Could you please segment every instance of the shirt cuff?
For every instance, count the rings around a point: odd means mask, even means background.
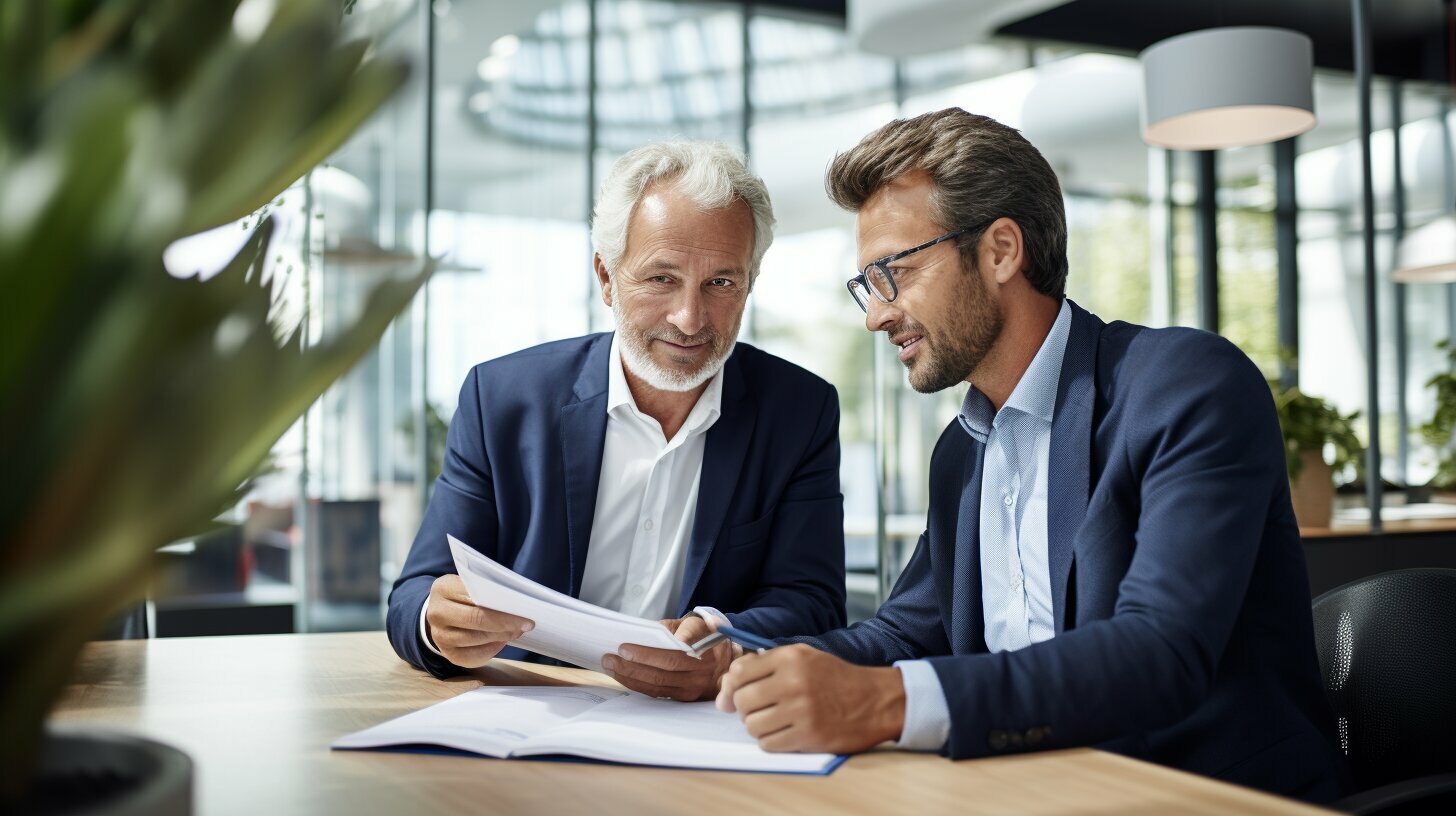
[[[420,639],[429,651],[442,658],[446,658],[436,647],[428,635],[426,625],[426,616],[428,608],[429,597],[427,595],[422,607],[419,619],[419,627]]]
[[[714,607],[704,605],[700,605],[691,610],[691,613],[695,613],[706,621],[718,625],[727,626],[731,626],[731,623],[725,615]]]
[[[901,673],[906,702],[904,726],[895,747],[913,751],[939,752],[948,740],[950,724],[948,706],[943,689],[937,674],[929,662],[922,660],[901,660],[893,664]]]

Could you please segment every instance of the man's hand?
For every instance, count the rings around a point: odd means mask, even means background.
[[[750,654],[735,661],[723,679],[716,705],[723,711],[738,711],[747,729],[765,751],[850,753],[865,750],[885,741],[900,739],[905,717],[905,693],[899,669],[856,666],[827,653],[802,644],[779,647],[762,654]]]
[[[426,625],[429,636],[443,656],[455,665],[464,668],[477,668],[486,664],[508,643],[533,628],[533,621],[502,612],[478,607],[472,601],[459,576],[453,573],[438,577],[432,584],[427,608]]]
[[[731,643],[722,642],[695,658],[682,652],[624,643],[618,650],[618,655],[605,655],[602,662],[605,672],[627,688],[655,697],[665,697],[684,702],[710,699],[718,692],[719,682],[733,660],[734,652]],[[691,644],[712,632],[707,622],[697,616],[675,620],[663,620],[663,624],[669,627],[679,641]]]

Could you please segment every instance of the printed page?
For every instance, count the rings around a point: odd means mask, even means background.
[[[633,617],[587,603],[558,592],[518,575],[451,536],[449,542],[458,572],[475,604],[533,620],[534,629],[510,645],[589,669],[601,671],[601,656],[615,653],[621,644],[637,644],[692,653],[687,645],[679,641],[659,622]]]
[[[606,701],[569,721],[521,742],[513,752],[513,757],[537,754],[568,754],[609,761],[685,768],[796,773],[819,773],[829,767],[837,758],[834,754],[771,753],[761,750],[736,715],[718,711],[712,702],[685,703],[654,699],[635,693]]]
[[[341,738],[331,745],[338,750],[417,744],[432,744],[495,757],[505,757],[529,739],[565,722],[611,699],[626,696],[627,692],[584,687],[519,686],[515,687],[482,687],[426,708]]]

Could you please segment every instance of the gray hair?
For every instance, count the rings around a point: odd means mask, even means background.
[[[604,180],[594,210],[591,236],[594,251],[599,254],[608,271],[613,274],[625,251],[630,218],[648,185],[654,181],[671,180],[703,210],[720,209],[740,199],[750,208],[754,227],[753,249],[748,272],[750,288],[758,275],[762,259],[773,240],[774,214],[765,184],[747,168],[742,152],[722,142],[692,140],[671,140],[646,145],[625,154],[616,161]]]

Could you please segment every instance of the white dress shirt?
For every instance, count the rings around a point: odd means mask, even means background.
[[[628,386],[619,353],[618,338],[614,336],[609,357],[608,418],[596,503],[580,599],[627,614],[652,619],[674,616],[679,604],[684,567],[694,521],[707,432],[717,420],[721,412],[722,370],[715,374],[673,439],[666,439],[658,422],[638,409]]]
[[[627,384],[617,338],[613,335],[608,362],[607,422],[595,509],[579,599],[616,611],[653,620],[672,617],[679,606],[685,562],[691,539],[707,433],[720,416],[723,371],[716,373],[671,441],[666,438],[659,422],[639,410]],[[420,640],[435,654],[440,654],[428,636],[426,626],[427,598],[421,610]],[[701,611],[723,617],[715,610],[704,606]]]
[[[1055,401],[1071,320],[1070,306],[1064,299],[1059,314],[1038,352],[999,411],[973,386],[969,389],[958,418],[966,432],[985,445],[980,501],[979,540],[985,642],[990,652],[1011,651],[1052,638],[1055,633],[1048,558],[1047,528],[1049,451]],[[940,750],[949,736],[949,710],[935,671],[924,661],[898,661],[906,692],[906,715],[899,746],[919,750]]]

